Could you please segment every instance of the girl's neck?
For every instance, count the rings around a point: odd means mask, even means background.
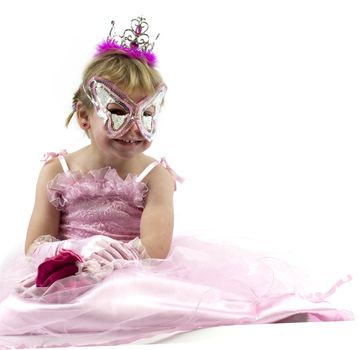
[[[143,154],[139,154],[134,157],[129,159],[116,157],[112,155],[103,154],[95,145],[91,144],[83,148],[83,154],[87,164],[90,169],[102,168],[109,166],[118,170],[123,169],[128,169],[133,168],[134,164],[138,162],[142,155]]]

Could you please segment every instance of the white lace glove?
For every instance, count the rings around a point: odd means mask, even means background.
[[[139,260],[144,259],[149,257],[144,247],[141,242],[141,240],[137,237],[131,241],[126,243],[121,241],[119,241],[106,237],[107,239],[97,243],[99,248],[100,247],[103,249],[96,249],[89,257],[90,259],[94,259],[98,261],[103,264],[105,264],[114,260]]]
[[[46,258],[56,256],[62,248],[63,249],[70,250],[81,256],[84,260],[93,259],[97,260],[101,263],[105,263],[116,259],[131,260],[138,260],[149,257],[148,256],[139,238],[138,238],[126,243],[118,241],[106,236],[98,235],[82,239],[78,239],[58,240],[54,237],[50,235],[44,235],[35,240],[30,247],[27,254],[32,256],[38,264],[42,263]]]
[[[50,235],[44,235],[35,240],[29,249],[27,254],[33,257],[38,266],[47,258],[51,258],[59,254],[61,249],[70,250],[80,256],[84,260],[77,264],[79,271],[75,274],[82,273],[85,279],[87,275],[91,275],[91,281],[101,281],[114,270],[123,268],[132,261],[144,259],[149,257],[146,252],[138,237],[129,242],[125,243],[102,235],[98,235],[83,239],[75,240],[71,239],[61,241]],[[17,293],[26,298],[47,298],[42,289],[37,288],[37,282],[38,272],[35,272],[18,283],[16,287]]]

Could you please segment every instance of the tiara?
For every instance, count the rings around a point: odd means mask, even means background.
[[[155,41],[159,38],[159,33],[152,43],[150,42],[149,35],[146,33],[149,27],[144,17],[138,17],[131,20],[131,28],[125,30],[121,36],[115,32],[115,22],[111,21],[112,26],[107,39],[97,46],[97,51],[95,56],[99,56],[110,51],[119,51],[128,55],[129,57],[137,59],[144,59],[150,66],[154,66],[157,60],[156,56],[152,52]]]

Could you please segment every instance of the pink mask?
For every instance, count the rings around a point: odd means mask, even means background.
[[[91,93],[90,96],[84,88],[86,94],[93,104],[96,109],[97,115],[101,118],[104,123],[107,133],[110,138],[118,138],[124,135],[131,127],[134,122],[143,136],[147,141],[151,142],[155,135],[157,127],[157,121],[167,88],[165,84],[161,84],[156,91],[151,97],[146,97],[137,103],[131,100],[128,95],[108,80],[98,77],[92,77],[88,83],[87,88]],[[113,113],[109,107],[110,104],[115,104],[117,108],[113,108]]]

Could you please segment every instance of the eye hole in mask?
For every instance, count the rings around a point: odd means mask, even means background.
[[[112,104],[111,107],[107,107],[107,109],[110,114],[110,116],[107,122],[107,123],[111,122],[111,129],[115,131],[116,131],[120,130],[123,125],[128,117],[130,113],[129,109],[125,106],[116,104],[114,108]]]

